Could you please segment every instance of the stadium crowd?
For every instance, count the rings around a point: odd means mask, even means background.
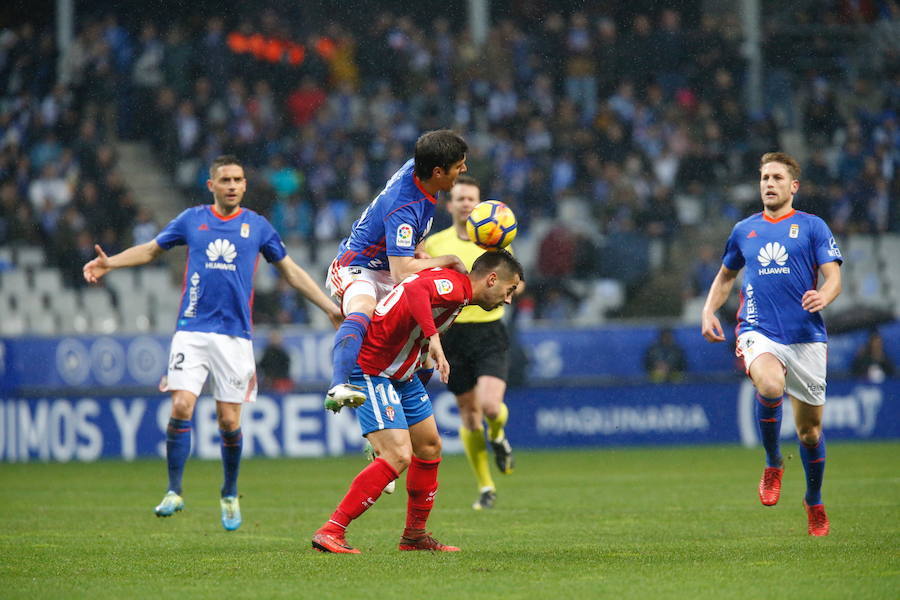
[[[0,30],[0,245],[41,244],[74,286],[95,241],[112,253],[133,241],[150,239],[156,231],[152,216],[139,206],[116,167],[116,138],[149,139],[172,178],[197,202],[211,157],[225,152],[237,154],[250,166],[249,206],[269,216],[285,240],[309,244],[338,239],[387,178],[410,156],[412,143],[423,130],[454,127],[470,142],[469,168],[488,196],[511,204],[526,235],[533,222],[552,223],[539,245],[538,276],[558,282],[576,278],[613,277],[628,285],[645,279],[651,266],[645,255],[654,239],[666,249],[682,231],[733,220],[758,209],[756,197],[730,193],[732,184],[750,181],[760,154],[781,146],[781,134],[796,130],[810,151],[797,206],[823,216],[838,233],[900,231],[900,130],[899,3],[887,0],[865,15],[848,12],[844,2],[808,4],[819,8],[788,15],[810,25],[812,45],[822,56],[793,71],[784,66],[784,50],[766,46],[766,110],[750,113],[744,98],[747,71],[737,20],[708,13],[689,23],[674,9],[627,16],[596,10],[501,18],[489,29],[485,45],[479,48],[462,25],[439,17],[427,23],[387,12],[373,15],[364,28],[334,22],[296,25],[289,16],[267,8],[253,17],[188,19],[200,27],[149,20],[127,27],[113,14],[81,20],[71,47],[60,57],[52,33],[29,24]],[[564,321],[574,315],[577,299],[550,291],[532,305],[537,317]],[[829,46],[840,28],[869,27],[865,51],[859,57]],[[569,200],[581,205],[590,219],[571,219],[557,210]],[[766,32],[773,41],[786,35],[777,26]],[[840,58],[846,69],[824,68]]]

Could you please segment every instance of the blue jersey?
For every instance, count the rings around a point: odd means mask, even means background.
[[[360,266],[375,270],[390,270],[387,256],[414,256],[415,247],[428,233],[432,225],[436,200],[424,190],[414,171],[414,160],[410,158],[389,180],[384,189],[370,204],[352,226],[350,235],[340,245],[336,259],[339,266]]]
[[[842,262],[841,253],[830,230],[823,220],[813,215],[793,210],[777,220],[758,213],[736,224],[727,242],[723,258],[724,267],[737,271],[746,266],[741,293],[737,332],[757,331],[776,342],[787,344],[828,341],[821,313],[811,313],[801,307],[802,297],[806,291],[816,289],[819,266],[830,261]]]
[[[187,244],[188,252],[182,296],[177,323],[177,330],[209,332],[251,339],[251,314],[253,295],[253,280],[260,252],[270,262],[278,262],[286,256],[285,248],[278,234],[265,218],[251,210],[241,208],[229,218],[217,214],[211,204],[187,209],[169,223],[156,238],[157,245],[166,250],[176,245]]]

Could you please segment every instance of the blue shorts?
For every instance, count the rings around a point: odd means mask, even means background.
[[[398,381],[379,376],[363,374],[360,368],[356,367],[350,378],[350,383],[361,387],[366,396],[366,402],[356,409],[358,419],[363,436],[375,431],[386,429],[406,429],[426,419],[434,413],[429,396],[418,377],[414,376],[409,381]]]

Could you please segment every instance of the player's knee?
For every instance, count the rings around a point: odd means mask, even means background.
[[[491,400],[493,401],[486,402],[484,406],[484,416],[490,419],[495,419],[499,416],[500,412],[500,408],[501,402],[497,400]]]
[[[816,446],[819,441],[821,433],[821,428],[819,425],[811,424],[802,424],[798,426],[798,437],[801,443],[807,446]]]
[[[194,406],[194,402],[182,396],[174,396],[172,402],[172,417],[183,420],[191,420]]]
[[[441,437],[436,436],[418,444],[415,449],[415,455],[422,460],[436,460],[441,457],[442,447]]]
[[[218,423],[219,429],[227,432],[236,430],[240,426],[240,422],[238,417],[229,415],[223,415],[218,417]]]
[[[381,458],[388,462],[398,473],[401,473],[407,469],[411,463],[412,451],[411,446],[405,445],[400,447],[389,449],[379,454],[379,458]]]
[[[756,385],[758,393],[766,398],[780,398],[784,393],[785,384],[784,379],[776,376],[765,377],[760,378]]]

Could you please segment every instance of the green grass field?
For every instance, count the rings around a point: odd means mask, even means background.
[[[325,555],[310,550],[309,537],[327,517],[364,461],[361,457],[313,460],[244,460],[240,484],[245,526],[229,534],[219,524],[217,496],[221,470],[219,462],[190,461],[185,478],[186,511],[170,519],[157,519],[151,511],[165,489],[164,461],[0,465],[0,598],[364,598],[764,598],[898,598],[900,591],[900,444],[830,444],[824,493],[833,530],[829,538],[808,538],[802,506],[803,474],[797,457],[788,463],[781,503],[774,508],[761,507],[755,494],[762,463],[761,452],[729,447],[519,452],[517,473],[499,480],[499,502],[493,511],[474,512],[470,507],[477,493],[463,456],[447,456],[441,468],[441,488],[429,527],[438,539],[463,547],[461,554],[400,553],[395,549],[405,516],[405,493],[387,496],[352,526],[347,539],[364,552],[358,556]]]

